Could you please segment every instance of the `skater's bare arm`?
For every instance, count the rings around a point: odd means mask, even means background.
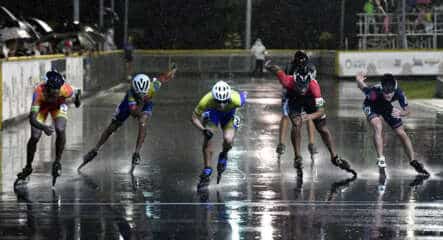
[[[52,126],[48,126],[38,121],[37,118],[38,113],[36,112],[31,112],[30,115],[30,122],[31,126],[35,127],[36,128],[44,131],[46,135],[50,136],[53,133],[54,129]]]
[[[325,111],[324,112],[324,107],[319,108],[316,112],[309,114],[307,114],[303,115],[303,121],[314,120],[320,118],[324,115]]]
[[[66,98],[65,101],[68,105],[69,104],[73,103],[74,104],[76,108],[80,107],[81,103],[81,98],[80,100],[81,95],[81,91],[80,89],[76,89],[74,92],[74,94],[70,97]]]
[[[277,65],[271,65],[270,60],[266,62],[265,67],[268,71],[272,72],[278,79],[282,86],[286,88],[292,89],[294,84],[294,80],[292,76],[288,75],[286,75],[282,69]]]
[[[277,72],[282,69],[277,65],[271,64],[273,65],[269,64],[266,64],[265,67],[266,69],[275,75],[277,75]]]
[[[191,121],[199,130],[204,131],[205,129],[205,128],[200,120],[200,118],[194,113],[193,112]]]
[[[410,113],[409,109],[408,107],[400,108],[395,108],[397,107],[393,108],[391,115],[396,118],[405,117],[409,115]]]
[[[363,72],[359,72],[359,74],[358,72],[355,78],[356,78],[357,85],[359,89],[363,91],[363,89],[368,87],[366,83],[364,82],[367,78],[365,74]]]
[[[159,80],[162,84],[167,82],[171,80],[175,77],[175,74],[177,70],[176,64],[174,63],[173,62],[171,69],[164,73],[160,75]]]

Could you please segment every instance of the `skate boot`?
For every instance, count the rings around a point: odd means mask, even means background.
[[[385,158],[386,157],[382,156],[378,158],[377,159],[377,164],[379,168],[379,175],[384,176],[386,176],[386,165]]]
[[[140,164],[141,158],[139,153],[135,152],[134,154],[133,152],[132,158],[132,162],[131,169],[130,173],[134,173],[132,172],[134,171],[136,166]]]
[[[357,174],[351,167],[349,163],[345,160],[338,157],[338,155],[331,160],[333,164],[334,165],[346,171],[352,173],[356,178]]]
[[[82,90],[78,89],[75,91],[75,95],[74,102],[76,108],[79,108],[81,104],[81,100],[80,99],[81,95],[81,91]]]
[[[423,184],[429,177],[429,175],[417,175],[413,181],[408,185],[411,187],[416,187],[422,185],[423,185]]]
[[[83,163],[78,167],[77,171],[80,171],[85,165],[91,161],[97,156],[98,152],[94,149],[90,151],[83,157]]]
[[[317,153],[318,153],[318,152],[314,144],[308,144],[308,148],[309,152],[311,155],[311,156]]]
[[[277,146],[276,151],[279,156],[284,154],[286,149],[286,147],[283,143],[279,143]]]
[[[385,192],[387,180],[386,182],[386,175],[384,175],[380,174],[379,177],[378,185],[377,186],[377,190],[380,196],[384,194]]]
[[[202,172],[200,176],[200,180],[197,186],[197,192],[204,191],[207,186],[208,186],[210,181],[210,177],[213,171],[211,167],[205,167]]]
[[[225,153],[221,152],[220,153],[218,158],[217,171],[217,183],[218,185],[221,179],[222,175],[222,174],[225,170],[227,165],[227,157]]]
[[[412,160],[411,162],[410,160],[410,165],[420,174],[426,175],[428,176],[430,175],[428,171],[424,168],[423,164],[416,160]]]
[[[14,187],[20,182],[24,181],[30,176],[33,171],[32,167],[28,166],[24,167],[26,168],[23,168],[22,172],[21,172],[17,174],[17,178],[15,182],[14,183]]]
[[[57,177],[61,176],[61,165],[59,161],[55,161],[53,164],[52,169],[52,175],[53,179],[52,181],[52,185],[54,188],[56,181]]]
[[[302,178],[303,176],[303,158],[300,156],[296,156],[294,160],[294,164],[293,162],[294,168],[295,168],[297,172],[297,176],[298,178]]]

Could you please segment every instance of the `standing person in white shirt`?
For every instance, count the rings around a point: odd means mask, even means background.
[[[255,68],[253,72],[253,76],[258,77],[262,77],[263,73],[263,69],[265,58],[267,54],[266,48],[263,44],[260,38],[258,38],[253,45],[251,49],[252,56],[253,54],[256,60],[255,67]]]

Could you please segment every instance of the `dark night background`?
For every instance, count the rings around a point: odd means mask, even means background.
[[[194,0],[190,1],[170,0],[129,0],[129,33],[133,38],[137,48],[152,49],[203,49],[244,48],[244,40],[246,1],[232,0]],[[252,26],[251,45],[257,37],[262,39],[267,48],[283,49],[288,48],[304,48],[309,49],[326,48],[333,49],[339,47],[340,0],[252,0]],[[8,0],[1,3],[17,16],[36,17],[46,21],[53,27],[67,21],[72,21],[73,9],[73,1],[47,0],[43,1],[29,0]],[[346,0],[345,35],[348,39],[350,48],[356,48],[356,13],[362,11],[364,0]],[[80,0],[80,22],[87,24],[98,24],[98,18],[99,0]],[[116,24],[115,33],[117,45],[121,46],[123,31],[123,15],[124,0],[115,0],[115,10],[120,17],[120,22]],[[105,7],[110,7],[110,0],[104,0]],[[323,41],[319,40],[322,35]]]

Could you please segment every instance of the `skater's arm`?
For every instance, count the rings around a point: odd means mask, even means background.
[[[213,137],[213,133],[210,129],[206,128],[205,127],[201,121],[199,116],[194,112],[192,116],[191,120],[194,125],[195,126],[199,129],[208,140],[212,138]]]
[[[392,110],[392,111],[391,115],[396,118],[405,117],[409,115],[410,113],[409,109],[408,108],[408,107],[403,108],[401,109],[394,107]]]
[[[162,84],[167,82],[171,80],[175,77],[175,74],[177,70],[176,64],[174,63],[173,62],[171,69],[168,71],[160,75],[159,80]]]
[[[286,88],[292,89],[294,85],[294,80],[293,76],[289,75],[286,75],[284,71],[277,65],[271,65],[269,60],[267,63],[265,64],[265,68],[272,73],[277,76],[278,79],[281,84]]]
[[[210,92],[208,92],[199,102],[195,108],[192,114],[191,121],[195,127],[196,126],[199,130],[203,131],[205,128],[202,123],[201,118],[204,113],[209,107],[212,100],[212,93]]]
[[[196,126],[199,130],[204,131],[205,129],[205,128],[202,123],[199,116],[194,112],[192,115],[191,121],[195,127]]]
[[[363,91],[368,88],[367,84],[364,82],[367,78],[363,72],[359,72],[359,74],[358,72],[355,78],[356,78],[357,85],[359,89]]]
[[[400,108],[394,107],[392,110],[391,115],[396,118],[405,117],[410,115],[410,111],[408,107],[408,103],[407,99],[405,95],[401,89],[397,89],[395,94],[394,97],[397,98],[400,106]]]
[[[132,116],[138,119],[142,117],[143,113],[141,110],[142,108],[143,107],[138,104],[132,104],[134,105],[130,105],[130,108],[129,106],[131,116]]]
[[[73,95],[67,98],[66,98],[65,102],[68,104],[74,103],[75,107],[78,108],[81,106],[81,91],[80,89],[76,89],[76,91],[75,89]]]
[[[401,116],[405,117],[410,115],[410,111],[408,107],[407,106],[402,108],[403,112],[402,110]]]
[[[410,115],[410,111],[408,107],[408,103],[407,98],[403,91],[400,89],[398,89],[397,94],[399,94],[399,103],[403,111],[402,116],[406,116]]]
[[[53,132],[54,130],[52,126],[48,126],[44,124],[37,120],[37,118],[38,112],[31,112],[30,115],[30,122],[31,126],[35,127],[36,128],[44,131],[46,135],[50,136]]]
[[[310,114],[306,114],[303,116],[303,120],[314,120],[320,118],[324,115],[325,111],[325,102],[321,94],[321,91],[320,86],[316,80],[312,80],[309,84],[308,92],[311,94],[314,99],[316,111],[315,112]]]
[[[304,121],[313,120],[320,118],[324,115],[325,112],[324,107],[320,107],[322,108],[318,108],[316,112],[309,114],[305,114],[303,115],[303,119]]]
[[[37,117],[40,110],[40,107],[43,101],[42,98],[42,94],[41,87],[37,87],[35,91],[34,92],[32,99],[31,109],[29,117],[30,124],[31,126],[44,131],[47,136],[51,135],[54,130],[51,126],[48,126],[38,121]]]

